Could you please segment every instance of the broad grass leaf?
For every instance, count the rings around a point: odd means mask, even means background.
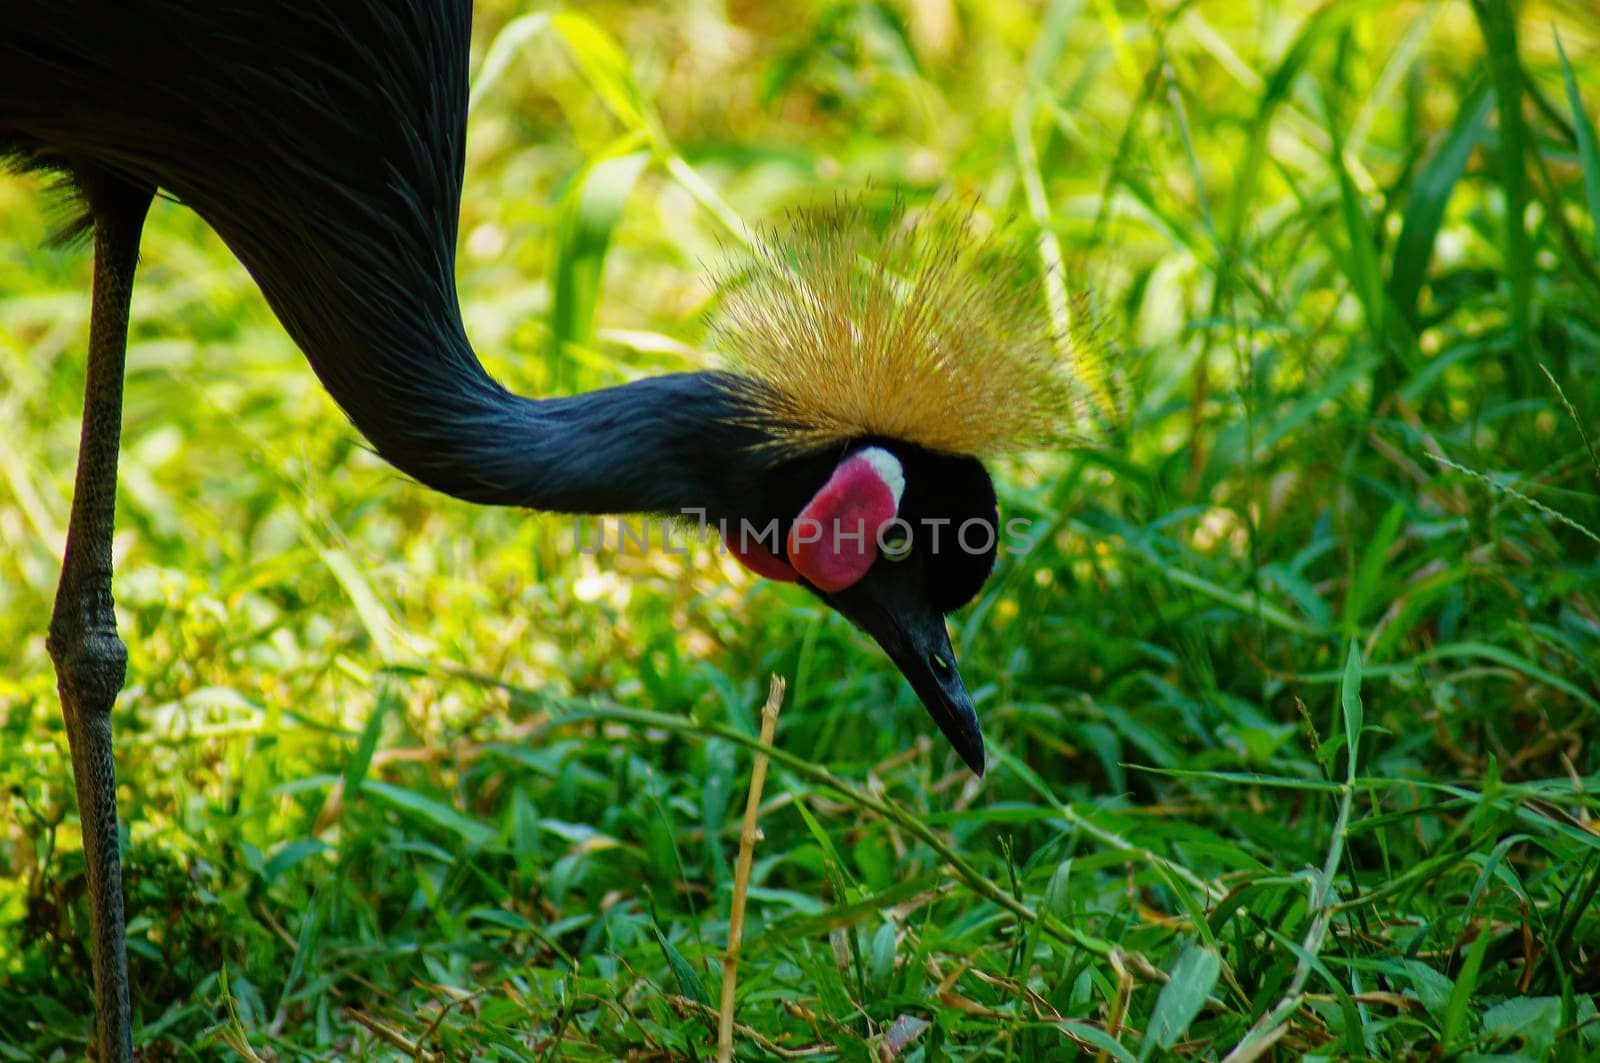
[[[632,191],[651,156],[647,151],[627,150],[620,153],[605,155],[589,163],[570,183],[557,208],[551,276],[552,298],[550,316],[552,351],[561,366],[569,365],[568,345],[587,346],[593,344],[596,316],[610,241]],[[560,387],[571,387],[575,382],[568,375],[558,379]],[[636,138],[627,138],[626,148],[633,148]]]
[[[1391,505],[1375,532],[1359,544],[1360,555],[1356,571],[1351,579],[1345,602],[1343,620],[1344,633],[1347,638],[1353,638],[1358,626],[1377,599],[1389,554],[1408,509],[1407,502],[1397,501]]]
[[[299,985],[307,969],[316,963],[317,947],[323,926],[324,913],[320,895],[314,897],[303,913],[295,950],[289,973],[286,978],[279,996],[279,1009]]]
[[[386,662],[395,659],[394,636],[395,624],[367,575],[348,553],[338,549],[319,548],[324,562],[348,595],[381,660]]]
[[[823,852],[826,873],[834,892],[835,900],[843,902],[851,893],[847,869],[829,834],[809,808],[804,795],[800,795],[793,806],[800,815],[806,826]]]
[[[483,923],[498,927],[518,933],[530,933],[536,929],[532,922],[515,912],[502,908],[483,906],[467,912],[464,917],[468,921]]]
[[[1135,1063],[1135,1057],[1129,1050],[1099,1027],[1076,1021],[1064,1020],[1053,1024],[1075,1042],[1096,1048],[1122,1063]]]
[[[1454,982],[1447,976],[1428,964],[1415,960],[1404,960],[1404,965],[1414,991],[1424,1007],[1431,1015],[1442,1018],[1454,989]]]
[[[493,88],[509,67],[516,55],[550,26],[551,15],[546,12],[536,12],[513,19],[504,26],[491,42],[479,71],[471,86],[468,103],[469,110],[476,107],[483,97]]]
[[[1487,137],[1489,116],[1495,99],[1488,82],[1482,82],[1461,105],[1455,124],[1446,138],[1413,181],[1391,263],[1388,290],[1393,303],[1414,328],[1418,327],[1418,301],[1447,205],[1473,151]]]
[[[1325,4],[1307,19],[1282,59],[1267,77],[1258,102],[1256,114],[1250,124],[1251,138],[1235,181],[1233,204],[1228,230],[1232,240],[1239,241],[1250,215],[1250,205],[1256,202],[1255,189],[1263,165],[1269,155],[1268,145],[1276,111],[1290,98],[1292,89],[1317,47],[1328,34],[1351,21],[1369,2]]]
[[[559,33],[585,80],[621,123],[630,130],[650,133],[654,130],[655,124],[649,108],[637,87],[626,55],[610,34],[593,20],[583,15],[567,12],[552,16],[552,26]]]
[[[1060,862],[1052,874],[1044,895],[1043,912],[1056,918],[1065,921],[1071,917],[1071,901],[1070,882],[1073,862],[1070,858]]]
[[[1362,676],[1362,662],[1359,646],[1353,638],[1349,645],[1340,698],[1347,751],[1347,782],[1353,785],[1357,772],[1359,743],[1364,723],[1364,710],[1360,692]]]
[[[757,940],[783,943],[828,932],[857,924],[869,916],[907,901],[926,891],[936,889],[945,876],[939,871],[930,871],[891,886],[882,891],[860,899],[839,903],[818,911],[802,912],[772,927]]]
[[[1148,1059],[1156,1049],[1170,1049],[1183,1035],[1204,1006],[1221,973],[1221,958],[1215,950],[1201,945],[1191,945],[1184,951],[1171,971],[1169,981],[1162,987],[1148,1025],[1140,1059]]]
[[[1479,927],[1478,933],[1468,948],[1461,970],[1456,979],[1445,1009],[1440,1040],[1440,1045],[1448,1051],[1459,1043],[1468,1030],[1468,1017],[1471,1000],[1476,988],[1484,957],[1493,934],[1486,922]]]
[[[888,993],[895,966],[896,943],[897,927],[892,921],[886,921],[874,932],[869,951],[869,977],[880,992]]]
[[[1483,36],[1487,61],[1495,86],[1497,113],[1496,159],[1504,200],[1504,264],[1501,271],[1510,288],[1510,325],[1514,343],[1505,360],[1523,385],[1532,384],[1534,358],[1531,315],[1535,266],[1526,223],[1528,196],[1527,159],[1539,148],[1531,144],[1523,112],[1525,91],[1517,30],[1518,15],[1507,0],[1474,0],[1472,5]]]
[[[682,994],[706,1006],[712,1006],[712,1001],[701,978],[694,968],[671,943],[652,919],[651,926],[652,932]]]
[[[1185,587],[1248,616],[1259,616],[1263,621],[1288,631],[1304,635],[1314,635],[1320,633],[1313,626],[1292,616],[1254,592],[1229,590],[1206,578],[1152,556],[1148,559],[1172,582]]]
[[[721,839],[722,830],[727,818],[732,797],[736,756],[734,747],[724,740],[714,739],[706,744],[704,774],[702,779],[700,809],[706,849],[716,881],[720,883],[728,880],[729,870]]]
[[[307,837],[292,840],[280,846],[266,862],[262,870],[262,877],[270,886],[283,874],[309,857],[321,852],[328,851],[330,847],[318,838]]]
[[[398,705],[398,699],[392,694],[389,683],[384,683],[375,705],[364,726],[360,737],[346,762],[343,785],[345,794],[354,794],[360,790],[381,736],[383,723],[389,712]]]
[[[1561,64],[1566,95],[1571,112],[1579,160],[1583,173],[1586,198],[1591,224],[1595,237],[1596,254],[1600,256],[1600,148],[1597,144],[1595,128],[1585,111],[1570,62],[1557,33],[1555,40]]]
[[[1482,1035],[1504,1041],[1515,1039],[1520,1041],[1523,1054],[1532,1058],[1544,1058],[1553,1045],[1561,1024],[1562,1001],[1560,997],[1545,996],[1541,997],[1515,997],[1491,1006],[1482,1014]]]
[[[361,791],[371,797],[376,798],[408,816],[455,835],[471,848],[483,848],[495,841],[496,833],[486,825],[459,812],[448,805],[410,790],[368,778],[362,785]]]
[[[1384,338],[1388,311],[1379,271],[1377,238],[1373,220],[1369,215],[1344,159],[1342,135],[1335,133],[1332,142],[1334,149],[1330,161],[1337,179],[1347,252],[1344,257],[1346,271],[1365,313],[1369,330],[1380,343]]]

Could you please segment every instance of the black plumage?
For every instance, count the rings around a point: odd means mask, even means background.
[[[110,535],[127,300],[144,209],[157,191],[193,208],[240,259],[331,395],[381,456],[424,484],[468,501],[568,512],[702,513],[711,522],[789,525],[844,457],[870,444],[894,452],[905,469],[904,518],[997,524],[993,488],[976,458],[938,453],[895,439],[842,439],[796,449],[775,425],[763,426],[758,384],[715,372],[675,374],[575,396],[534,400],[511,394],[485,371],[466,338],[455,287],[454,262],[463,169],[471,5],[467,0],[11,0],[0,14],[0,155],[15,167],[61,174],[79,211],[68,230],[96,233],[96,273],[85,433],[64,574],[51,631],[87,835],[115,839],[115,793],[110,774],[109,709],[122,680],[122,652],[110,606]],[[877,637],[975,771],[984,763],[976,717],[955,667],[942,615],[973,597],[994,563],[993,535],[988,550],[919,550],[899,563],[878,562],[852,587],[818,596]],[[90,853],[102,1059],[127,1058],[130,1048],[116,845]]]
[[[728,422],[732,395],[709,375],[687,373],[579,397],[530,402],[507,392],[483,370],[464,333],[453,276],[463,159],[470,4],[430,2],[334,3],[86,3],[13,5],[0,56],[0,145],[23,166],[50,166],[72,175],[88,166],[165,191],[198,212],[240,258],[337,403],[384,458],[425,484],[470,501],[558,510],[674,512],[727,489],[727,478],[693,476],[751,452],[738,433],[706,430]],[[617,459],[622,452],[663,454],[656,468]]]

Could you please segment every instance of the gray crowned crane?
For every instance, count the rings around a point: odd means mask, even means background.
[[[1037,288],[1019,283],[1018,260],[987,253],[965,218],[899,223],[884,237],[863,236],[844,211],[803,218],[790,234],[761,240],[751,263],[728,277],[720,370],[660,376],[574,396],[531,399],[508,392],[480,365],[463,328],[454,275],[468,92],[470,0],[10,0],[0,18],[0,156],[17,169],[55,173],[75,205],[75,231],[93,234],[94,270],[82,435],[63,566],[48,638],[69,738],[88,870],[99,1059],[132,1058],[111,723],[127,660],[113,614],[112,543],[127,325],[143,222],[154,195],[168,195],[199,214],[240,259],[337,404],[383,459],[427,486],[471,502],[570,513],[694,514],[726,531],[729,549],[760,576],[797,583],[870,634],[899,668],[966,764],[981,773],[985,754],[974,708],[957,669],[943,617],[972,598],[990,574],[1000,536],[995,493],[980,457],[1062,439],[1076,382],[1060,370],[1052,331],[1039,323]]]

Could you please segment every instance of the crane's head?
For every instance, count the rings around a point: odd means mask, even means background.
[[[728,547],[747,567],[768,578],[799,582],[872,636],[901,670],[945,735],[973,771],[983,773],[985,751],[976,713],[956,665],[944,617],[978,596],[1004,541],[994,487],[980,458],[1023,449],[1081,443],[1090,403],[1106,400],[1093,349],[1059,334],[1044,311],[1044,292],[1030,256],[1009,241],[981,233],[977,214],[945,204],[916,216],[898,207],[876,228],[858,204],[796,216],[787,231],[755,239],[754,253],[726,276],[718,345],[727,355],[742,424],[766,438],[767,471],[748,510],[761,520],[723,529]]]
[[[773,473],[758,510],[773,517],[725,528],[728,551],[759,575],[802,584],[873,637],[900,669],[954,747],[975,773],[984,771],[983,743],[975,710],[957,669],[944,617],[976,596],[994,565],[999,538],[995,493],[983,465],[973,457],[940,454],[900,441],[869,439],[788,463]]]

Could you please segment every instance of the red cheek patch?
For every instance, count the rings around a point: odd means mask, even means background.
[[[799,576],[791,566],[757,541],[745,542],[740,534],[730,534],[725,540],[725,545],[734,558],[759,577],[784,582],[798,582]]]
[[[903,486],[903,474],[898,460],[886,450],[872,446],[843,461],[798,516],[787,540],[788,559],[795,572],[826,593],[839,592],[863,578],[878,556],[878,537],[883,526],[896,517]]]

